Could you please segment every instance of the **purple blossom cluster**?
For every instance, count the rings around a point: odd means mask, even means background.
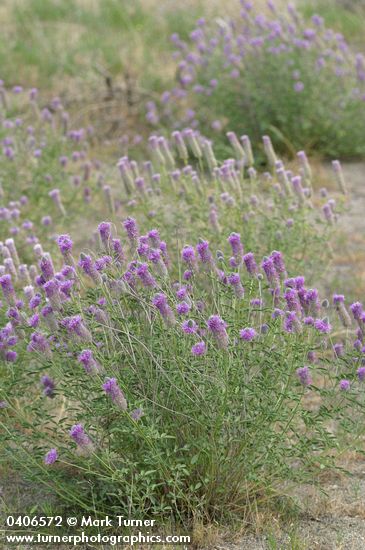
[[[340,141],[341,128],[347,126],[349,117],[356,134],[355,142],[361,139],[360,124],[364,125],[365,77],[365,59],[363,55],[353,53],[342,34],[326,27],[321,17],[313,15],[309,21],[303,19],[297,10],[290,4],[286,12],[271,5],[270,13],[259,13],[253,2],[241,2],[235,18],[219,21],[200,20],[186,41],[175,32],[170,38],[174,48],[173,56],[178,77],[174,87],[162,93],[160,101],[149,101],[146,106],[148,122],[155,127],[163,123],[175,126],[175,140],[182,156],[186,154],[178,129],[187,126],[193,130],[212,131],[220,135],[223,131],[242,128],[242,113],[239,109],[244,109],[244,127],[252,133],[262,132],[265,126],[274,125],[298,147],[311,140],[323,150],[329,152],[325,140],[332,138],[339,150],[359,153],[363,149],[360,143],[346,145]],[[227,135],[238,159],[246,157],[249,164],[251,152],[247,143],[239,141],[231,131]],[[325,119],[327,135],[320,136],[315,129]],[[270,93],[270,111],[266,108],[267,98]],[[225,109],[228,102],[238,108]],[[194,156],[198,156],[199,151],[194,143]],[[307,126],[298,123],[303,117]],[[305,157],[301,154],[301,161],[305,164]],[[309,121],[315,112],[313,124]],[[358,114],[362,122],[355,119]]]

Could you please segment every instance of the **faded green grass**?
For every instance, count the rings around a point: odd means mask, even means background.
[[[327,26],[336,30],[344,35],[346,39],[356,47],[361,48],[365,47],[365,4],[360,0],[302,0],[299,6],[304,16],[309,18],[313,13],[317,13],[323,17]]]
[[[192,27],[195,19],[201,16],[204,11],[203,2],[198,2],[188,11],[185,5],[178,7],[170,2],[160,6],[147,6],[142,1],[113,0],[80,2],[76,0],[67,0],[60,3],[53,0],[17,0],[5,9],[2,18],[6,23],[5,38],[0,45],[1,78],[9,85],[21,82],[29,85],[59,89],[66,79],[82,75],[83,78],[102,72],[114,76],[132,72],[143,87],[151,83],[156,86],[161,78],[165,76],[170,57],[168,49],[169,35],[176,30],[186,36]]]

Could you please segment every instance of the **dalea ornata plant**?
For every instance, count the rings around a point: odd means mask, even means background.
[[[3,325],[0,331],[1,377],[1,425],[2,453],[27,477],[50,488],[63,504],[102,514],[115,511],[137,517],[175,518],[187,525],[194,518],[212,520],[245,514],[254,498],[259,502],[279,493],[282,482],[314,481],[319,470],[333,465],[337,448],[349,433],[353,446],[364,430],[364,312],[361,303],[347,304],[344,295],[335,294],[330,301],[321,299],[317,288],[308,286],[303,275],[289,272],[285,255],[277,248],[263,257],[247,247],[244,231],[220,232],[219,249],[209,241],[215,230],[208,227],[195,242],[185,242],[177,254],[172,246],[174,236],[153,227],[143,234],[137,220],[130,216],[116,226],[106,220],[97,227],[98,244],[76,255],[71,236],[65,233],[56,236],[57,252],[50,254],[38,243],[35,247],[33,268],[27,271],[22,262],[22,249],[7,241],[11,268],[0,277]]]
[[[190,126],[208,134],[215,130],[217,138],[229,130],[249,134],[256,141],[262,134],[271,133],[277,147],[288,152],[299,148],[312,149],[329,156],[353,156],[365,154],[365,145],[363,129],[365,124],[365,57],[361,54],[354,54],[341,34],[325,27],[323,19],[316,14],[308,21],[303,19],[292,4],[288,4],[287,12],[275,7],[275,3],[268,0],[269,14],[259,13],[252,2],[241,0],[237,5],[237,17],[231,20],[221,18],[212,21],[200,19],[186,42],[176,33],[171,38],[176,49],[173,55],[177,65],[175,86],[163,93],[159,102],[150,101],[147,105],[147,120],[153,124],[165,123],[179,127]]]
[[[148,160],[135,160],[129,150],[118,160],[99,160],[94,157],[97,137],[90,128],[75,129],[59,99],[51,100],[51,110],[43,106],[36,90],[9,90],[1,86],[2,117],[0,132],[3,147],[0,158],[0,238],[3,243],[9,235],[23,251],[23,264],[34,265],[33,247],[42,242],[49,251],[53,251],[55,235],[64,233],[65,226],[74,236],[74,245],[77,251],[94,243],[97,237],[93,231],[93,222],[98,223],[107,217],[117,226],[122,218],[131,215],[137,218],[142,231],[149,228],[152,222],[157,229],[164,229],[171,239],[170,247],[176,252],[184,242],[197,239],[205,227],[211,227],[211,244],[219,248],[223,232],[243,231],[247,247],[262,255],[279,248],[285,253],[289,269],[300,270],[305,265],[308,278],[316,269],[318,254],[323,255],[323,240],[327,240],[340,211],[342,199],[329,199],[325,190],[317,191],[321,184],[312,172],[304,151],[299,151],[297,162],[286,167],[275,151],[268,136],[264,136],[263,144],[268,164],[267,172],[261,173],[253,157],[251,142],[247,135],[239,136],[232,132],[227,133],[228,158],[221,162],[217,162],[213,143],[191,128],[172,132],[169,138],[153,134],[143,146]],[[339,162],[334,162],[334,173],[342,196],[347,192]],[[7,249],[3,249],[4,271],[11,273],[12,268]],[[113,145],[120,148],[120,142]]]

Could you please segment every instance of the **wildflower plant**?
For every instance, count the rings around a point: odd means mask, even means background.
[[[161,123],[180,127],[190,126],[207,135],[215,132],[217,139],[232,130],[239,134],[248,134],[257,142],[260,136],[269,132],[277,148],[292,153],[297,149],[316,150],[327,156],[353,157],[364,154],[363,128],[365,120],[365,59],[363,55],[353,53],[342,34],[325,27],[323,18],[314,14],[310,19],[304,19],[291,3],[286,12],[270,1],[267,13],[260,13],[254,2],[242,0],[237,5],[237,16],[233,19],[200,19],[187,40],[176,33],[172,35],[177,78],[174,86],[164,92],[159,102],[149,102],[147,106],[147,119],[157,125]]]
[[[64,505],[92,511],[177,519],[188,524],[193,518],[220,519],[247,511],[252,500],[276,495],[283,481],[300,482],[313,477],[319,467],[329,466],[344,432],[360,437],[361,425],[352,409],[362,412],[363,352],[363,312],[361,303],[347,304],[344,296],[336,293],[331,304],[321,299],[315,282],[324,269],[317,263],[339,214],[347,186],[338,162],[333,169],[340,193],[336,199],[316,193],[317,182],[304,153],[298,152],[298,163],[287,169],[266,135],[262,141],[270,170],[263,174],[255,169],[250,138],[230,133],[227,137],[231,148],[228,160],[217,162],[213,145],[192,128],[173,132],[170,138],[153,134],[148,141],[149,160],[137,161],[126,154],[111,166],[93,159],[86,130],[67,130],[60,122],[70,123],[61,106],[39,118],[33,137],[54,151],[50,178],[34,141],[25,142],[22,127],[15,122],[20,92],[8,99],[8,90],[2,105],[7,114],[1,130],[11,154],[4,149],[0,164],[3,180],[0,214],[0,326],[2,459],[8,459],[26,476],[50,487]],[[40,116],[34,90],[23,106],[27,117]],[[24,185],[17,189],[11,183],[18,166],[24,170]],[[96,226],[84,222],[92,218]]]
[[[183,246],[176,255],[169,246],[169,234],[161,250],[164,231],[152,229],[142,236],[136,220],[130,217],[115,229],[108,222],[99,226],[106,248],[116,238],[123,248],[123,259],[112,249],[108,261],[100,262],[100,249],[89,250],[88,270],[73,254],[72,238],[63,232],[58,238],[59,252],[41,257],[32,299],[28,287],[7,273],[0,278],[5,323],[0,332],[2,357],[5,361],[1,386],[3,451],[22,472],[53,489],[62,503],[102,513],[114,511],[167,518],[172,515],[187,524],[194,518],[221,519],[246,512],[252,500],[276,495],[283,481],[295,483],[315,479],[317,470],[332,465],[343,434],[350,433],[354,444],[364,429],[359,414],[363,414],[363,324],[365,316],[360,302],[347,306],[343,295],[334,295],[332,305],[320,299],[317,289],[308,287],[303,276],[288,271],[285,255],[276,249],[263,258],[247,249],[243,233],[223,234],[218,254],[207,237]],[[28,321],[37,313],[40,320],[35,328]],[[156,253],[166,269],[161,270],[155,261]],[[50,297],[48,290],[51,281],[55,289]],[[139,248],[144,245],[142,262]]]

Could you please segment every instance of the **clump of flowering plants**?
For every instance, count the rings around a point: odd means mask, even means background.
[[[149,137],[147,148],[148,160],[134,160],[127,150],[118,163],[94,158],[96,138],[91,128],[73,128],[73,124],[59,99],[52,99],[50,109],[43,107],[36,90],[8,89],[1,83],[0,90],[3,112],[0,135],[3,148],[0,154],[1,188],[0,226],[2,240],[11,237],[22,250],[24,264],[34,265],[33,247],[43,241],[52,251],[55,236],[64,232],[65,225],[74,235],[75,246],[78,250],[96,241],[90,221],[101,222],[106,216],[117,225],[121,216],[137,216],[142,230],[153,225],[175,236],[171,245],[177,252],[179,243],[196,239],[207,224],[212,228],[211,243],[219,249],[222,231],[231,232],[244,228],[246,246],[262,254],[279,247],[286,255],[289,267],[299,269],[305,264],[309,276],[317,264],[316,259],[341,209],[341,203],[327,198],[325,189],[316,194],[319,185],[316,175],[312,173],[304,152],[298,152],[299,164],[286,166],[276,154],[268,137],[264,137],[263,144],[269,165],[268,171],[262,175],[255,166],[250,139],[245,135],[240,137],[232,132],[227,132],[228,158],[221,162],[217,161],[212,143],[191,128],[173,132],[169,139],[155,134]],[[339,162],[333,165],[342,192],[346,191]],[[11,262],[4,248],[5,271],[11,272]],[[37,254],[41,254],[42,247],[37,247]]]
[[[237,17],[233,20],[220,19],[212,21],[200,19],[187,42],[175,34],[171,37],[176,50],[173,54],[177,64],[177,81],[175,87],[163,93],[160,104],[149,102],[147,106],[147,120],[153,124],[167,121],[177,127],[189,125],[207,134],[214,130],[219,137],[227,130],[245,133],[256,139],[264,133],[272,134],[275,144],[283,150],[291,152],[297,148],[314,149],[326,155],[356,156],[364,153],[363,129],[365,121],[365,59],[363,55],[353,53],[342,35],[325,27],[323,19],[317,15],[305,22],[292,4],[288,4],[288,13],[276,7],[274,2],[268,1],[269,13],[259,13],[252,2],[241,0],[237,5]]]
[[[285,255],[274,249],[263,257],[246,246],[244,232],[221,233],[219,250],[209,242],[214,230],[207,228],[195,242],[185,243],[177,254],[169,244],[174,238],[153,227],[143,235],[135,218],[129,217],[116,226],[106,220],[97,227],[98,245],[75,255],[72,238],[66,233],[57,236],[58,253],[39,252],[34,272],[25,285],[16,262],[22,251],[10,246],[15,271],[0,276],[4,322],[0,335],[3,376],[1,386],[1,435],[5,452],[24,474],[51,488],[65,504],[100,513],[116,511],[134,516],[176,517],[187,524],[192,518],[217,519],[246,511],[252,499],[267,498],[279,492],[282,481],[297,482],[315,479],[317,470],[332,464],[342,433],[350,432],[353,444],[362,431],[364,369],[363,360],[365,314],[360,303],[348,305],[341,294],[323,302],[316,287],[309,288],[303,276],[288,272]]]

